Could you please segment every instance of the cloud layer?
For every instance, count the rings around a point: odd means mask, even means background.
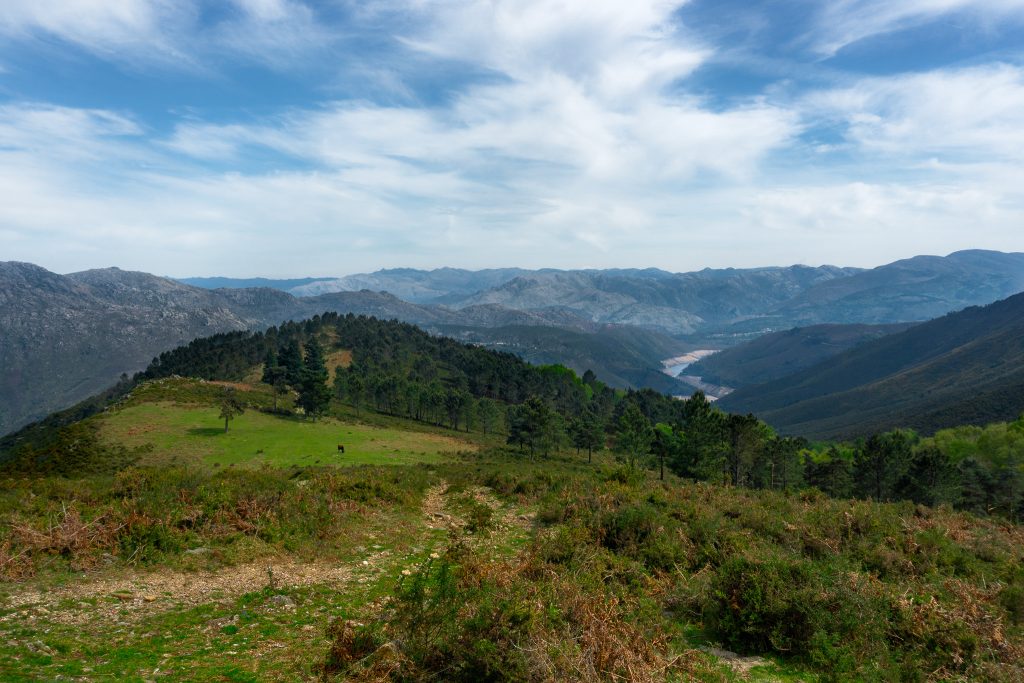
[[[174,1],[18,0],[0,6],[0,33],[7,37],[0,77],[0,257],[35,261],[59,271],[111,264],[169,274],[289,275],[340,274],[390,266],[657,266],[673,270],[802,262],[869,265],[916,253],[938,253],[966,247],[1024,249],[1024,70],[1017,56],[984,43],[973,61],[880,75],[847,67],[821,79],[822,55],[947,16],[1015,22],[1023,3],[922,0],[892,8],[872,2],[828,3],[807,23],[812,33],[792,34],[792,60],[815,78],[782,77],[722,105],[716,89],[735,89],[738,75],[705,76],[732,46],[716,43],[708,27],[686,20],[691,7],[679,1],[482,0],[304,4],[295,0]],[[76,78],[109,66],[108,92],[89,93],[101,106],[55,101],[17,77],[56,64]],[[137,79],[166,86],[177,106],[157,114],[121,90]],[[257,110],[231,102],[233,91],[270,99]],[[104,95],[128,106],[102,106]]]

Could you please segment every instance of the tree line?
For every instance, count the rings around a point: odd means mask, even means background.
[[[232,332],[200,339],[156,357],[145,371],[119,385],[126,391],[139,381],[177,375],[211,379],[241,379],[256,366],[263,365],[262,381],[272,387],[275,405],[284,394],[294,392],[296,405],[312,420],[330,412],[331,400],[347,404],[357,411],[370,410],[458,430],[500,434],[517,450],[535,457],[570,448],[589,455],[609,447],[630,467],[653,466],[686,478],[754,488],[793,489],[812,487],[836,497],[863,497],[880,501],[909,500],[929,505],[948,504],[975,512],[1017,519],[1024,508],[1024,419],[990,433],[976,427],[923,439],[906,429],[881,433],[853,443],[810,443],[802,438],[779,435],[753,415],[725,414],[699,391],[687,400],[677,400],[649,389],[625,390],[610,388],[588,370],[582,377],[560,365],[532,366],[516,356],[428,334],[410,324],[347,314],[327,313],[302,322],[291,322],[260,332]],[[344,350],[352,359],[329,374],[326,357]],[[226,424],[240,407],[226,402],[221,411]]]

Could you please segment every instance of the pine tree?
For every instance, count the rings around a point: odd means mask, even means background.
[[[314,421],[328,409],[331,396],[331,391],[327,384],[328,375],[321,346],[314,337],[306,343],[306,353],[300,379],[298,403]]]
[[[302,380],[303,360],[300,348],[297,339],[293,338],[281,351],[279,361],[280,366],[285,367],[285,380],[290,386],[298,388]]]
[[[615,441],[615,450],[626,458],[630,468],[635,468],[640,458],[649,455],[654,438],[654,431],[648,418],[644,416],[635,403],[630,403],[619,419],[618,430]]]
[[[267,351],[264,362],[263,372],[261,382],[268,384],[273,385],[273,378],[272,374],[273,369],[279,367],[277,355],[273,348],[269,348]]]

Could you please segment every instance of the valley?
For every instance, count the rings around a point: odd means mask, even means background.
[[[733,391],[730,387],[716,385],[706,382],[699,375],[686,374],[687,368],[718,352],[717,350],[695,350],[679,356],[663,360],[662,364],[664,373],[679,380],[696,391],[700,391],[706,395],[709,400],[715,401]],[[678,398],[687,398],[687,395],[683,395]]]
[[[258,330],[330,311],[406,321],[434,332],[513,352],[538,363],[563,363],[581,374],[590,369],[621,389],[647,387],[676,395],[692,393],[693,386],[663,373],[662,360],[691,349],[728,347],[795,325],[826,323],[885,325],[920,321],[971,305],[986,304],[1024,289],[1024,255],[973,250],[941,257],[921,256],[867,270],[827,266],[705,270],[688,273],[623,269],[570,271],[509,269],[474,271],[445,268],[430,271],[396,269],[338,279],[320,278],[285,280],[186,278],[200,287],[142,273],[106,269],[59,275],[27,263],[0,263],[0,433],[5,433],[81,401],[141,369],[156,355],[199,336],[231,330]],[[723,396],[725,388],[768,378],[721,377],[703,370],[697,373],[710,395]],[[779,371],[796,368],[791,357],[777,364]],[[818,345],[815,352],[800,357],[820,359],[827,345]]]

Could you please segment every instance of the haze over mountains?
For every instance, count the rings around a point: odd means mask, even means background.
[[[880,324],[926,320],[963,307],[991,302],[1024,290],[1024,254],[969,249],[944,256],[917,256],[867,270],[855,268],[794,266],[747,269],[708,269],[687,273],[671,273],[656,269],[566,270],[495,269],[478,271],[443,268],[434,270],[394,269],[286,287],[291,281],[267,281],[299,297],[332,292],[370,290],[385,291],[412,303],[443,304],[455,310],[486,303],[521,311],[564,311],[591,322],[635,325],[675,335],[715,336],[722,343],[772,330],[826,323],[857,323]],[[208,278],[221,286],[246,286],[251,281]],[[202,285],[201,279],[193,278],[182,281]]]
[[[430,271],[399,269],[335,279],[258,280],[262,287],[235,287],[253,283],[225,278],[191,279],[205,288],[146,274],[107,268],[61,276],[27,263],[0,263],[0,434],[85,398],[113,383],[121,373],[138,371],[157,354],[200,336],[231,330],[257,329],[330,311],[395,318],[474,343],[515,352],[536,362],[562,362],[579,371],[592,369],[615,386],[647,386],[673,394],[690,394],[688,387],[659,372],[659,360],[698,346],[717,349],[797,324],[917,322],[971,305],[985,304],[1024,290],[1024,254],[967,250],[944,257],[922,256],[867,270],[829,266],[710,270],[675,274],[659,270],[590,270],[574,271],[506,269],[471,271],[447,268]]]

